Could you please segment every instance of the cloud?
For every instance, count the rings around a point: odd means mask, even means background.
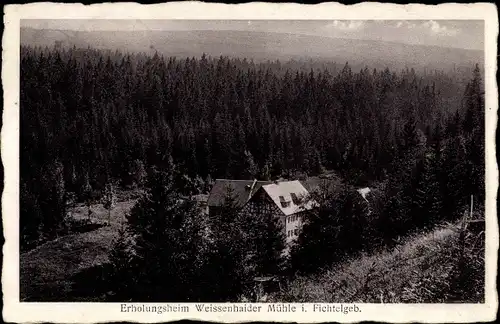
[[[398,21],[394,23],[393,28],[402,28],[413,29],[417,28],[433,35],[446,36],[456,36],[460,30],[456,28],[451,28],[441,24],[433,20],[423,22],[409,21]]]
[[[364,27],[364,21],[358,20],[352,20],[348,21],[340,20],[334,20],[334,21],[326,26],[328,28],[333,28],[341,30],[347,30],[345,31],[352,30],[356,30],[360,29]]]
[[[443,25],[441,25],[437,22],[433,20],[432,20],[424,22],[421,26],[427,29],[433,34],[438,35],[450,36],[454,36],[458,34],[459,30],[454,28],[450,28]]]
[[[395,25],[396,28],[400,28],[405,27],[411,29],[416,27],[416,24],[412,22],[406,21],[398,21]]]

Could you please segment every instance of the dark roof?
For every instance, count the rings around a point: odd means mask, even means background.
[[[339,188],[340,188],[341,181],[337,178],[336,177],[326,178],[319,177],[315,176],[316,177],[310,177],[304,180],[300,180],[300,181],[305,188],[310,192],[312,192],[318,190],[322,185],[326,185],[332,189]]]
[[[271,181],[240,180],[216,179],[214,184],[210,192],[207,202],[208,206],[219,206],[223,204],[225,198],[227,187],[229,186],[232,188],[237,201],[240,206],[243,206],[247,201],[262,185],[271,184]]]

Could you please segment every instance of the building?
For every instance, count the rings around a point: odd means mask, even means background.
[[[304,221],[306,212],[315,207],[315,203],[307,198],[309,193],[301,183],[300,181],[285,181],[262,185],[253,195],[243,207],[241,211],[257,215],[271,214],[280,219],[287,243],[291,243],[298,236]]]
[[[208,211],[210,215],[215,215],[224,203],[228,188],[232,193],[236,199],[236,203],[241,209],[246,203],[262,185],[271,184],[271,181],[242,180],[216,179],[214,184],[211,190],[207,201]]]
[[[300,181],[285,181],[277,182],[250,180],[231,180],[217,179],[208,199],[208,206],[210,215],[216,214],[223,203],[227,192],[227,188],[231,188],[239,206],[241,206],[241,212],[253,214],[257,217],[260,215],[273,215],[279,219],[286,238],[286,243],[291,243],[298,235],[303,224],[305,213],[317,205],[314,201],[307,199],[309,193]]]

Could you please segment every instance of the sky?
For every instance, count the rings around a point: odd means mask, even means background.
[[[224,30],[274,32],[354,39],[387,41],[420,45],[433,45],[448,47],[480,50],[484,50],[484,21],[478,20],[249,20],[122,20],[114,19],[100,20],[96,19],[90,20],[69,19],[63,20],[21,20],[21,27],[29,27],[41,29],[79,30],[83,31],[118,30],[128,31],[137,30],[158,30],[175,31],[198,30]]]

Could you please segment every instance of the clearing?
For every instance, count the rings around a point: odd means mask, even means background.
[[[100,301],[103,297],[94,291],[87,291],[93,287],[86,287],[86,291],[81,286],[77,287],[76,277],[86,270],[96,269],[101,265],[107,263],[110,250],[125,217],[135,203],[135,199],[117,203],[115,208],[111,212],[111,224],[92,231],[67,235],[41,245],[20,255],[20,301]],[[108,222],[108,212],[100,203],[91,207],[93,212],[92,220],[101,223]],[[87,214],[87,207],[77,206],[72,211],[72,217],[76,219],[85,219]]]

